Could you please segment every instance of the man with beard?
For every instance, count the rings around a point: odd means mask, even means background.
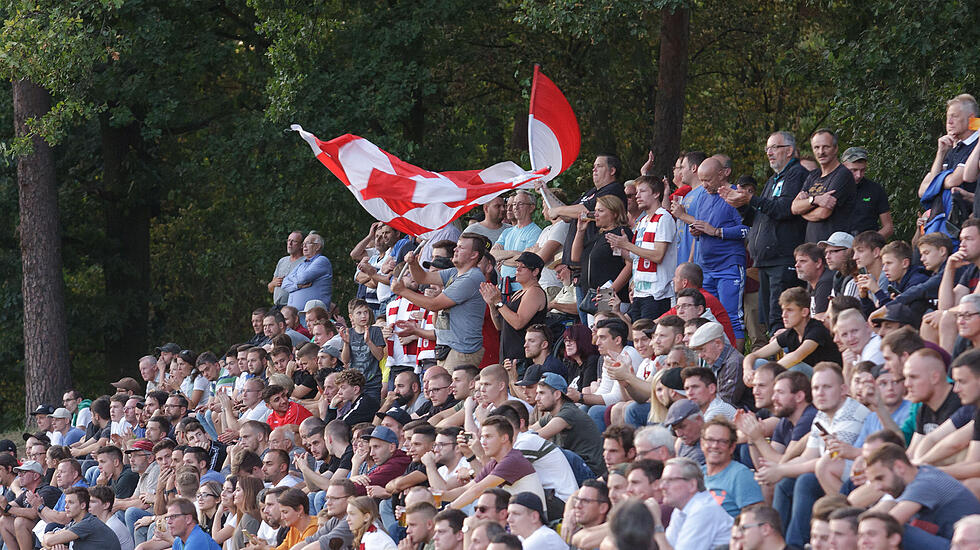
[[[289,528],[281,525],[281,513],[278,500],[280,495],[288,490],[288,487],[275,487],[261,491],[259,498],[261,504],[260,511],[262,522],[257,533],[257,538],[271,546],[278,546],[285,538]]]
[[[603,538],[609,534],[607,523],[607,517],[611,510],[608,487],[599,480],[586,480],[571,499],[566,507],[566,517],[572,521],[563,522],[562,537],[576,548],[598,548]]]
[[[587,414],[566,398],[567,383],[564,378],[553,372],[546,372],[536,387],[536,405],[542,416],[539,422],[531,427],[543,438],[550,440],[562,448],[580,455],[594,474],[602,475],[605,471],[602,455],[602,437],[595,424]]]
[[[422,455],[421,461],[424,466],[429,485],[433,490],[444,491],[462,486],[472,476],[472,471],[467,460],[463,457],[457,445],[457,438],[462,429],[455,427],[437,429],[431,451]]]
[[[890,495],[895,500],[881,501],[871,509],[886,512],[906,527],[903,539],[905,548],[941,548],[948,547],[953,536],[955,523],[964,516],[980,513],[980,503],[972,492],[951,476],[931,466],[915,466],[911,464],[902,448],[892,443],[885,443],[868,457],[867,478],[874,488]]]

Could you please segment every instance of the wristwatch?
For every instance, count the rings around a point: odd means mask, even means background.
[[[665,528],[661,525],[655,525],[654,528],[654,533],[665,533]]]
[[[504,303],[501,301],[499,301],[494,304],[495,309],[496,308],[499,309],[504,307]]]
[[[815,196],[810,196],[808,200],[810,206],[812,207],[814,206],[814,202]]]

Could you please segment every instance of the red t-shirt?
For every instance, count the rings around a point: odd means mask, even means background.
[[[729,315],[719,300],[707,291],[702,288],[698,290],[704,296],[707,308],[723,327],[732,345],[735,345],[735,336],[732,327]],[[673,307],[663,315],[676,315],[676,307]]]
[[[267,419],[268,426],[273,429],[281,426],[292,425],[298,425],[304,420],[312,415],[306,408],[301,406],[297,403],[291,402],[289,407],[284,415],[281,415],[275,411],[271,411]]]

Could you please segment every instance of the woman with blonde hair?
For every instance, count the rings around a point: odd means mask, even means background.
[[[595,296],[599,288],[609,282],[622,303],[628,303],[629,282],[632,271],[632,262],[628,253],[611,246],[606,238],[607,234],[623,235],[631,242],[634,236],[628,225],[625,207],[620,199],[611,194],[599,197],[593,214],[583,213],[579,219],[570,253],[571,261],[579,263],[582,267],[580,278],[580,287]],[[580,308],[590,313],[595,313],[594,304],[580,304]],[[589,227],[593,219],[598,232],[590,234]]]
[[[352,548],[356,550],[397,550],[397,546],[381,526],[377,504],[373,498],[365,496],[349,499],[347,509],[347,520],[353,536]]]

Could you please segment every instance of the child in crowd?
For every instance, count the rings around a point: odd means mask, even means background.
[[[382,373],[380,367],[380,361],[385,358],[387,353],[385,339],[381,328],[375,325],[375,316],[367,302],[361,299],[354,299],[349,302],[348,309],[351,320],[351,329],[343,328],[340,334],[344,344],[341,360],[346,365],[363,373],[367,382],[363,392],[377,400],[381,400],[381,393]]]

